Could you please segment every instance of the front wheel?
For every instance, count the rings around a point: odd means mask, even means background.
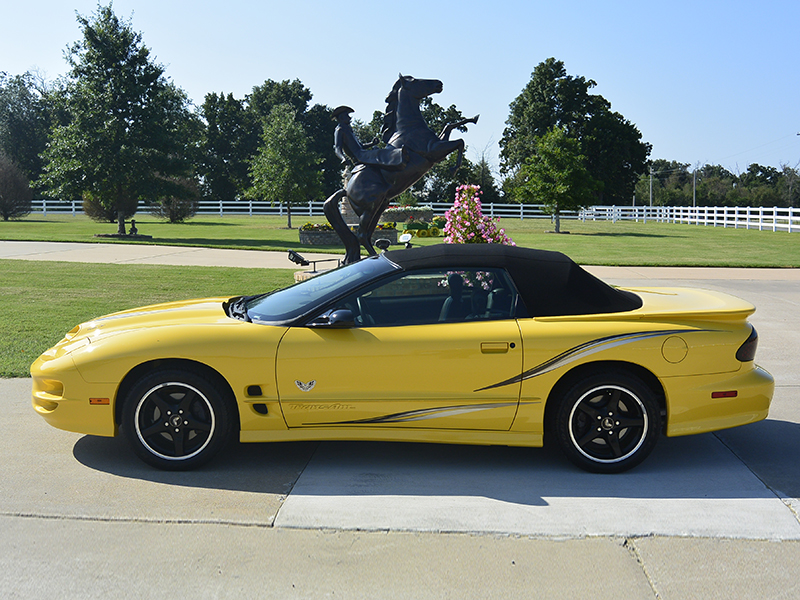
[[[207,462],[219,452],[231,436],[231,412],[224,392],[200,375],[190,371],[176,370],[165,370],[153,373],[145,377],[133,387],[124,400],[122,419],[122,427],[129,442],[137,456],[145,462],[160,469],[171,470],[184,470],[196,467]]]
[[[606,373],[596,373],[574,383],[558,401],[554,418],[553,427],[559,446],[569,460],[585,470],[598,473],[617,473],[630,469],[643,461],[654,448],[661,431],[661,416],[659,404],[650,388],[635,376],[623,371],[613,371]]]

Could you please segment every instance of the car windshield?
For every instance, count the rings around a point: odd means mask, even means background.
[[[273,323],[290,321],[329,301],[387,273],[401,269],[383,256],[375,256],[324,273],[307,280],[264,296],[260,296],[250,300],[246,304],[247,314],[253,321]]]

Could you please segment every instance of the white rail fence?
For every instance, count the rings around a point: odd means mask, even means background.
[[[800,232],[800,208],[760,207],[666,207],[593,206],[581,211],[580,219],[584,221],[592,220],[613,222],[626,220],[644,222],[650,221],[669,223],[678,223],[728,228],[735,228],[795,232]]]
[[[562,219],[577,219],[583,221],[624,221],[678,223],[718,227],[796,232],[800,232],[800,208],[760,207],[739,207],[593,206],[580,211],[566,211],[561,215]],[[286,215],[286,207],[265,201],[204,201],[199,202],[198,214],[225,216]],[[542,205],[486,203],[482,206],[484,214],[494,217],[525,219],[552,219]],[[83,214],[81,202],[64,202],[53,200],[36,200],[33,205],[33,212],[43,214]],[[315,217],[324,217],[322,200],[292,207],[292,215],[299,219]],[[453,205],[449,203],[432,203],[434,214],[442,215]],[[143,202],[139,208],[140,212],[147,213],[149,209]]]

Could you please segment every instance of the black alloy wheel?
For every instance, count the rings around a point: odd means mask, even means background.
[[[573,384],[559,401],[553,425],[559,445],[566,456],[576,465],[588,471],[599,473],[617,473],[630,469],[643,461],[654,448],[661,431],[661,411],[654,394],[649,387],[637,377],[624,371],[616,370],[606,373],[596,373]]]
[[[221,390],[201,376],[190,371],[176,370],[157,371],[145,377],[131,389],[124,402],[122,426],[128,440],[137,456],[150,465],[167,470],[184,470],[193,468],[205,463],[215,456],[231,437],[231,404]]]

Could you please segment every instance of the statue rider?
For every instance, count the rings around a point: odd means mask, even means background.
[[[408,161],[407,151],[403,148],[388,147],[383,149],[375,147],[380,141],[376,138],[368,144],[362,145],[352,130],[350,113],[355,111],[347,106],[340,106],[333,110],[333,116],[338,122],[334,134],[334,150],[343,163],[351,162],[355,165],[373,165],[385,170],[398,171],[404,169]]]

